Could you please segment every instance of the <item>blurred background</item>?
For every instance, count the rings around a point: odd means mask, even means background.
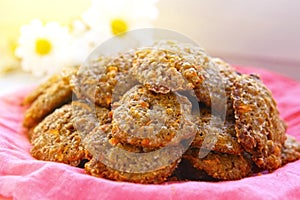
[[[300,11],[300,1],[296,0],[253,0],[249,1],[231,0],[192,0],[188,1],[180,0],[163,0],[158,3],[160,15],[155,24],[161,27],[165,27],[179,31],[189,36],[205,48],[210,54],[220,57],[233,64],[261,67],[270,69],[300,80]]]
[[[297,80],[300,80],[300,12],[300,1],[296,0],[253,0],[249,1],[233,0],[158,0],[155,5],[158,11],[157,17],[151,21],[153,27],[170,29],[186,35],[203,47],[213,56],[220,57],[226,61],[234,65],[252,66],[264,68],[283,74]],[[90,8],[91,4],[91,0],[0,0],[0,60],[5,61],[8,68],[2,67],[3,72],[0,76],[0,87],[2,93],[17,88],[22,85],[35,83],[42,78],[33,76],[29,73],[23,73],[18,70],[10,70],[19,64],[15,59],[10,58],[16,48],[21,26],[25,24],[29,24],[31,20],[37,18],[45,22],[55,21],[63,25],[68,26],[72,21],[81,17],[84,12]],[[103,5],[106,1],[101,1]]]

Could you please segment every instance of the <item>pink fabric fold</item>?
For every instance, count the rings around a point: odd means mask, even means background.
[[[141,199],[145,200],[166,199],[257,199],[300,199],[300,161],[293,162],[271,173],[258,176],[245,178],[241,180],[214,183],[208,182],[195,182],[195,181],[167,183],[159,185],[147,185],[122,182],[117,182],[93,177],[85,174],[84,170],[63,164],[36,160],[30,155],[29,150],[31,146],[27,137],[22,127],[22,122],[24,110],[20,104],[25,95],[29,92],[26,90],[18,91],[9,95],[0,97],[0,198],[9,199],[19,199],[23,200],[36,199],[83,199]],[[260,74],[263,80],[273,93],[276,100],[282,117],[286,120],[289,127],[287,133],[294,136],[300,141],[300,83],[283,76],[262,69],[252,68],[237,67],[238,70],[244,73],[255,73]]]

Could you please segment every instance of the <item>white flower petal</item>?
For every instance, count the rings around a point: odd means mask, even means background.
[[[108,1],[104,0],[92,0],[90,9],[82,15],[83,20],[90,26],[92,30],[96,30],[96,32],[101,32],[105,37],[100,40],[97,38],[94,40],[99,41],[104,41],[108,38],[113,37],[114,35],[111,29],[111,24],[113,20],[118,19],[125,21],[128,27],[127,31],[138,28],[142,28],[151,27],[151,23],[158,15],[158,11],[156,7],[157,0],[112,0]]]
[[[56,73],[60,71],[64,66],[69,64],[73,60],[72,57],[73,55],[70,49],[72,42],[72,38],[67,28],[62,26],[55,22],[43,25],[43,23],[39,20],[34,20],[29,24],[21,27],[21,35],[19,39],[19,44],[16,49],[15,53],[21,60],[21,67],[26,71],[32,72],[34,76],[39,76]],[[40,39],[44,39],[51,43],[51,48],[49,54],[41,55],[36,52],[36,41]]]

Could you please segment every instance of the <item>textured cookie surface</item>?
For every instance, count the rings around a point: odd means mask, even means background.
[[[71,85],[77,97],[81,99],[87,99],[93,102],[98,105],[102,106],[109,107],[112,102],[119,99],[119,97],[134,85],[135,85],[135,81],[131,77],[128,72],[132,65],[132,61],[133,57],[132,53],[128,52],[127,53],[121,54],[115,57],[100,57],[99,59],[81,67],[71,80]]]
[[[71,100],[72,95],[72,91],[67,80],[65,80],[61,75],[55,75],[49,79],[43,84],[30,94],[24,101],[25,104],[30,104],[30,107],[26,110],[24,118],[23,125],[28,128],[32,128],[42,120],[46,116],[51,113],[54,109],[59,107],[67,102]]]
[[[104,108],[98,108],[98,114],[96,115],[87,104],[80,102],[74,102],[57,109],[34,128],[32,132],[31,141],[32,145],[31,154],[38,159],[65,163],[76,166],[80,163],[80,161],[88,157],[88,153],[82,144],[82,140],[93,128],[99,124],[107,123],[109,121],[108,110]]]
[[[286,164],[287,163],[292,162],[296,160],[300,159],[300,143],[293,137],[289,135],[287,135],[287,138],[283,146],[282,151],[281,157],[282,161],[282,165]]]
[[[187,98],[175,93],[162,94],[158,94],[150,91],[141,85],[137,85],[127,92],[124,95],[121,100],[113,105],[113,118],[112,125],[113,123],[112,134],[113,138],[121,143],[127,143],[132,145],[145,147],[148,148],[156,148],[165,146],[171,143],[176,144],[180,142],[181,140],[191,138],[196,132],[196,126],[190,121],[191,115],[191,104]]]
[[[191,162],[194,167],[200,170],[204,170],[207,174],[214,178],[224,180],[233,180],[240,179],[247,176],[251,173],[251,162],[246,158],[242,155],[225,154],[221,153],[211,152],[207,154],[204,158],[199,158],[199,149],[195,148],[190,148],[184,156],[188,160]]]
[[[257,76],[252,75],[244,75],[234,84],[235,88],[232,93],[233,105],[235,111],[236,127],[235,127],[238,140],[242,145],[245,150],[251,154],[254,161],[260,168],[272,170],[281,166],[281,148],[286,138],[285,131],[285,124],[280,118],[276,105],[271,93]]]
[[[190,90],[194,88],[199,86],[203,80],[203,78],[201,75],[201,67],[190,63],[178,54],[174,52],[164,49],[159,49],[154,47],[152,48],[139,50],[135,52],[135,55],[133,63],[132,73],[137,79],[141,83],[148,88],[148,89],[157,93],[167,93],[170,91],[186,90]]]
[[[239,74],[235,72],[234,68],[225,62],[219,59],[210,57],[204,50],[196,45],[189,44],[185,43],[180,43],[173,41],[169,41],[163,40],[159,41],[153,45],[154,48],[163,49],[174,52],[179,56],[186,61],[191,65],[195,66],[197,70],[198,76],[204,80],[200,84],[196,84],[192,93],[197,96],[198,100],[204,103],[209,107],[213,106],[216,110],[224,112],[229,116],[233,114],[232,99],[230,95],[233,88],[233,84],[239,75]]]
[[[127,181],[139,183],[160,183],[166,181],[169,176],[173,173],[179,161],[184,150],[181,146],[175,146],[150,152],[144,152],[140,149],[130,145],[123,146],[118,144],[114,145],[110,143],[109,139],[111,131],[111,125],[98,126],[85,138],[83,144],[90,153],[92,157],[91,161],[85,164],[85,169],[87,173],[95,176],[120,181]]]
[[[211,114],[211,110],[208,108],[200,108],[200,115],[194,117],[194,122],[197,127],[197,132],[191,146],[201,148],[208,150],[212,150],[218,152],[233,154],[242,154],[243,150],[242,146],[238,142],[236,137],[234,120],[228,121],[222,120],[219,116],[215,116]]]

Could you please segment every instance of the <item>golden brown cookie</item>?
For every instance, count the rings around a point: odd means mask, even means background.
[[[105,125],[96,127],[84,140],[84,145],[90,153],[92,157],[91,161],[85,164],[85,169],[88,174],[95,176],[118,181],[126,181],[138,183],[161,183],[167,180],[167,179],[173,172],[181,158],[181,155],[184,151],[183,147],[179,145],[150,152],[144,152],[133,146],[127,145],[126,147],[117,145],[112,145],[109,141],[111,130],[111,125]]]
[[[169,144],[178,144],[181,140],[190,138],[194,136],[196,131],[196,127],[191,121],[191,104],[187,98],[173,92],[166,94],[159,94],[149,91],[144,86],[138,85],[126,92],[120,101],[115,103],[112,109],[113,117],[112,126],[113,124],[112,133],[113,139],[117,142],[139,146],[152,149],[156,148],[163,147]]]
[[[220,116],[215,116],[211,114],[211,109],[204,107],[200,109],[200,116],[195,116],[195,117],[193,122],[196,124],[198,129],[194,139],[191,145],[193,147],[202,148],[208,150],[212,150],[218,152],[233,154],[242,154],[243,150],[242,146],[238,142],[235,131],[235,124],[234,120],[227,121],[229,119],[222,120]]]
[[[26,110],[23,123],[24,126],[29,129],[33,127],[43,119],[46,115],[50,114],[53,110],[70,101],[72,97],[72,91],[67,80],[66,80],[60,75],[55,75],[40,86],[27,97],[25,99],[23,104],[31,104],[29,108]]]
[[[196,95],[199,101],[203,103],[209,107],[213,107],[216,111],[223,112],[227,114],[227,116],[231,116],[233,113],[231,94],[231,90],[233,89],[233,84],[235,80],[239,77],[239,73],[236,73],[234,68],[225,62],[220,59],[211,57],[201,48],[195,45],[173,41],[162,40],[157,42],[153,45],[153,48],[164,49],[177,54],[181,58],[186,61],[191,65],[196,66],[196,69],[200,69],[202,70],[197,70],[198,76],[202,78],[201,84],[195,85],[193,95]]]
[[[222,180],[235,180],[243,178],[247,176],[251,173],[251,161],[246,158],[245,156],[241,155],[226,154],[214,152],[212,151],[207,154],[204,158],[199,158],[199,148],[190,148],[183,157],[191,162],[194,167],[200,170],[204,170],[208,175],[214,178]]]
[[[55,83],[59,81],[61,78],[62,77],[58,74],[55,74],[46,81],[42,83],[29,94],[25,97],[23,101],[23,105],[29,105],[31,104],[42,94]]]
[[[136,84],[132,77],[128,72],[132,66],[133,52],[127,52],[114,57],[100,57],[96,60],[91,63],[83,64],[76,74],[72,77],[71,81],[71,85],[74,92],[78,98],[83,99],[87,99],[98,105],[106,107],[110,107],[110,104],[115,100],[119,100],[119,97],[123,94],[134,85]]]
[[[202,66],[210,59],[210,56],[206,53],[204,49],[195,44],[180,42],[173,40],[160,40],[155,42],[152,46],[153,48],[166,50],[172,52],[176,53],[185,60],[192,64],[197,65],[197,67]]]
[[[88,153],[81,142],[82,140],[95,126],[106,123],[110,121],[107,108],[98,108],[98,112],[96,115],[88,104],[81,102],[73,102],[72,104],[64,105],[63,107],[56,109],[53,113],[49,115],[32,130],[31,142],[33,146],[31,150],[32,156],[39,160],[43,160],[60,162],[76,166],[80,163],[80,161],[88,157]]]
[[[286,138],[285,132],[286,128],[284,123],[280,118],[279,113],[277,109],[275,100],[274,100],[270,91],[257,76],[251,75],[243,75],[235,82],[234,86],[235,88],[232,93],[233,105],[235,112],[236,125],[235,127],[238,140],[246,151],[251,154],[253,160],[257,166],[263,169],[274,170],[281,166],[281,150]]]
[[[234,89],[233,84],[235,80],[239,77],[239,73],[235,72],[233,68],[221,60],[212,58],[203,65],[203,70],[204,82],[199,87],[194,89],[196,95],[199,101],[205,104],[206,106],[211,107],[218,112],[222,111],[228,116],[233,115],[233,108],[232,104],[231,91]]]
[[[290,162],[292,162],[296,160],[300,159],[300,143],[293,137],[289,135],[287,135],[287,138],[282,148],[281,158],[282,160],[282,165],[284,165]]]
[[[131,72],[136,79],[148,89],[157,93],[161,93],[165,94],[171,91],[186,90],[190,90],[194,88],[199,86],[203,80],[203,78],[201,75],[201,67],[190,63],[182,57],[175,52],[163,49],[154,47],[150,48],[142,49],[136,51],[133,62],[133,66]]]

